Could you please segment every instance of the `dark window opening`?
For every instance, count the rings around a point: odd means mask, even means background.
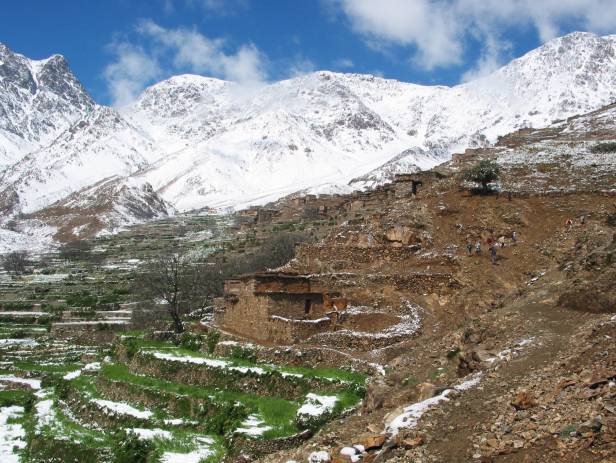
[[[309,314],[310,312],[311,306],[311,302],[313,302],[309,299],[306,299],[305,302],[305,306],[304,308],[305,314]]]

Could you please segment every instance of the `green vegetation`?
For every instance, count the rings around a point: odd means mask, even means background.
[[[564,427],[560,432],[560,437],[564,439],[570,438],[572,433],[573,433],[577,430],[577,426],[573,424]]]
[[[165,452],[185,453],[207,448],[215,453],[204,460],[208,463],[220,462],[233,443],[236,429],[249,426],[247,419],[261,423],[263,435],[243,435],[241,439],[267,440],[291,436],[304,429],[296,414],[309,392],[338,397],[334,410],[316,419],[309,427],[316,428],[358,404],[364,392],[366,376],[358,373],[332,368],[309,368],[258,363],[257,351],[250,347],[237,345],[229,349],[226,359],[215,356],[221,335],[216,329],[199,334],[191,332],[171,336],[169,341],[153,340],[150,329],[126,331],[108,350],[50,338],[48,331],[51,321],[61,318],[91,320],[115,317],[101,312],[140,299],[133,291],[143,265],[174,245],[186,248],[198,261],[212,266],[217,275],[213,292],[222,291],[222,277],[278,266],[293,257],[295,244],[313,237],[317,226],[327,226],[327,219],[297,221],[270,225],[265,232],[282,231],[276,240],[264,240],[263,233],[248,232],[244,237],[230,240],[224,229],[229,223],[227,219],[205,216],[172,218],[134,227],[117,235],[63,247],[60,254],[45,256],[27,268],[25,273],[12,273],[0,288],[0,311],[45,311],[45,316],[23,317],[14,314],[0,322],[0,338],[32,340],[8,343],[0,348],[1,374],[41,380],[40,395],[26,388],[0,391],[0,406],[23,405],[25,414],[10,419],[24,426],[27,448],[19,452],[22,462],[73,462],[154,461]],[[183,377],[183,371],[208,367],[158,359],[149,367],[143,361],[154,350],[177,355],[213,359],[231,368],[214,368],[212,384],[201,382],[190,384],[190,371]],[[135,427],[160,432],[160,436],[144,442],[129,431]],[[125,412],[130,407],[153,414],[150,418]],[[100,372],[85,366],[95,360],[102,363]],[[203,231],[212,232],[212,238],[196,239]],[[179,220],[188,223],[186,231],[177,230]],[[111,400],[107,409],[94,399]],[[167,328],[161,323],[154,330]]]
[[[596,154],[607,153],[616,153],[616,142],[603,142],[592,146],[590,149],[591,152]]]
[[[131,432],[127,433],[122,430],[117,433],[116,438],[117,445],[113,448],[113,463],[149,463],[156,462],[160,455],[153,441],[140,439],[139,436]]]
[[[497,180],[500,174],[500,167],[496,162],[489,160],[482,160],[476,165],[462,172],[462,176],[463,180],[481,184],[481,188],[484,193],[489,191],[489,184]]]

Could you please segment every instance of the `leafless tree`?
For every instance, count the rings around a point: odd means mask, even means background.
[[[218,288],[222,283],[222,276],[218,268],[192,259],[187,251],[176,248],[170,252],[162,255],[148,262],[139,270],[139,274],[135,280],[137,292],[147,299],[153,301],[164,301],[168,306],[168,312],[173,321],[175,331],[179,333],[184,331],[182,320],[183,315],[192,311],[206,306],[210,297],[218,292]]]
[[[8,272],[17,274],[25,272],[26,268],[28,264],[28,253],[25,251],[15,251],[6,255],[3,260],[3,266],[4,270]]]

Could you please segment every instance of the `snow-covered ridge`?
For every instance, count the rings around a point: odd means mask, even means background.
[[[386,181],[396,173],[432,167],[464,148],[483,146],[520,127],[545,127],[555,120],[591,111],[616,101],[616,36],[600,37],[590,33],[575,33],[553,40],[519,58],[489,76],[459,86],[423,86],[367,75],[320,71],[248,90],[232,82],[194,75],[176,76],[147,88],[133,104],[116,110],[95,104],[59,55],[40,61],[30,60],[0,45],[0,163],[0,209],[6,217],[22,212],[31,213],[62,201],[71,194],[113,177],[128,185],[150,185],[157,196],[180,211],[206,207],[239,207],[271,201],[295,191],[341,191],[372,186]],[[121,220],[139,220],[129,214]]]

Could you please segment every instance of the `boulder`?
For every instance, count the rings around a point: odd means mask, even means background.
[[[381,448],[387,440],[386,436],[382,434],[374,434],[363,437],[359,442],[359,444],[363,447],[365,451],[367,451]]]
[[[364,400],[363,405],[366,410],[370,411],[377,410],[381,408],[386,404],[388,399],[391,395],[391,387],[381,381],[376,382],[369,383]]]
[[[516,394],[514,399],[511,403],[512,406],[518,410],[526,410],[533,407],[537,406],[537,401],[533,394],[527,391],[521,391]]]
[[[437,391],[437,387],[433,384],[428,382],[425,382],[418,385],[417,387],[419,395],[419,401],[423,401],[430,398],[434,397]]]

